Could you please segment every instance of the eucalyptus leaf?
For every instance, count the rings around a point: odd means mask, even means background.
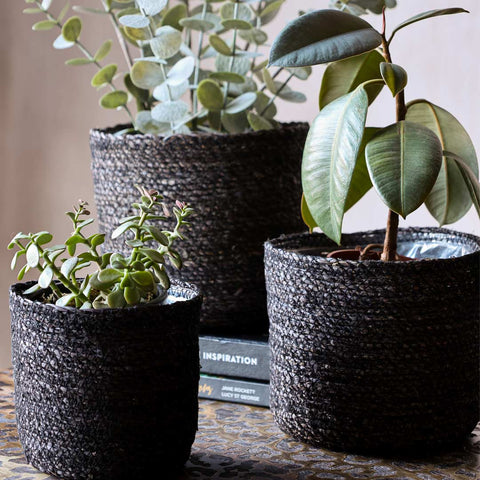
[[[298,67],[326,63],[367,52],[374,49],[382,43],[382,36],[369,23],[358,17],[335,10],[319,10],[301,16],[289,23],[275,40],[270,53],[270,64],[285,67]]]
[[[188,105],[184,102],[180,100],[176,100],[174,101],[169,101],[157,104],[151,111],[152,118],[158,122],[173,122],[178,121],[184,117],[188,112]]]
[[[123,26],[138,29],[147,28],[150,24],[150,20],[146,17],[142,15],[124,15],[119,18],[119,21]]]
[[[212,47],[213,48],[219,53],[229,56],[233,54],[232,50],[230,48],[227,44],[220,36],[213,34],[209,36],[209,42]]]
[[[213,73],[209,74],[209,78],[219,81],[224,82],[238,83],[240,84],[245,82],[245,77],[231,72],[211,72]]]
[[[225,108],[225,112],[229,114],[235,114],[244,111],[252,106],[255,102],[257,98],[256,94],[252,92],[247,92],[236,98],[228,103]]]
[[[222,113],[221,118],[221,123],[224,127],[227,132],[232,134],[245,132],[249,128],[249,124],[245,110],[240,112],[232,114],[226,113]]]
[[[164,82],[165,79],[162,68],[157,64],[152,62],[146,61],[137,61],[133,66],[131,72],[131,77],[132,81],[137,87],[148,90],[157,86]]]
[[[71,66],[81,66],[88,65],[92,63],[92,61],[86,58],[76,58],[65,61],[65,64]]]
[[[312,69],[309,65],[305,67],[295,67],[287,68],[287,71],[292,74],[297,78],[301,80],[307,80],[311,74],[312,73]],[[344,92],[347,93],[349,92]]]
[[[271,22],[277,15],[281,6],[282,6],[285,0],[268,0],[265,2],[265,6],[261,12],[260,11],[260,15],[261,25],[265,25]]]
[[[27,8],[23,10],[22,13],[27,14],[33,14],[42,13],[42,10],[39,8]]]
[[[130,40],[132,44],[138,47],[137,41],[145,41],[149,39],[150,37],[149,33],[147,29],[139,29],[127,27],[121,27],[121,29],[124,33],[126,38]]]
[[[170,70],[167,75],[166,84],[173,86],[178,86],[182,84],[189,79],[192,74],[194,70],[195,64],[195,59],[192,57],[184,57],[175,64]]]
[[[180,49],[182,42],[182,37],[181,32],[170,26],[163,26],[156,30],[156,37],[150,41],[150,46],[155,56],[164,59],[172,58]]]
[[[407,72],[400,66],[392,63],[382,62],[380,65],[380,71],[383,79],[390,90],[393,96],[395,96],[405,88],[407,84],[408,79]]]
[[[274,128],[272,124],[265,118],[261,117],[261,116],[254,113],[255,112],[250,112],[247,114],[247,118],[250,125],[254,131],[265,130],[270,130]]]
[[[64,24],[62,28],[62,35],[66,41],[71,42],[76,42],[80,35],[82,28],[82,21],[77,15],[68,19]]]
[[[145,13],[145,14],[149,16],[153,16],[161,12],[168,4],[168,0],[136,0],[138,4]]]
[[[251,9],[248,5],[240,3],[225,2],[220,9],[220,15],[222,20],[235,19],[239,19],[248,22],[252,19],[253,13]],[[235,13],[235,9],[237,6],[237,13]]]
[[[264,45],[268,40],[268,35],[262,30],[258,28],[252,28],[248,30],[241,30],[238,35],[244,40],[250,43],[257,45]]]
[[[138,87],[134,84],[129,73],[127,73],[124,78],[124,83],[127,89],[134,98],[141,104],[147,103],[149,99],[149,91]]]
[[[368,144],[366,148],[366,160],[372,183],[380,196],[389,209],[404,217],[417,209],[426,199],[436,181],[442,162],[442,146],[436,134],[426,127],[412,122],[402,121],[382,129]]]
[[[358,154],[360,150],[363,137],[368,106],[368,97],[363,87],[359,87],[352,92],[335,100],[322,109],[313,122],[306,140],[302,163],[302,182],[305,198],[314,220],[327,236],[339,244],[341,239],[341,229],[349,190]]]
[[[152,93],[154,98],[160,101],[164,102],[172,100],[178,100],[188,91],[189,85],[187,80],[177,85],[169,86],[166,82],[156,87],[155,88]]]
[[[264,92],[257,92],[257,98],[255,102],[254,107],[257,113],[266,119],[271,120],[275,117],[277,113],[277,109],[274,103],[269,103],[271,102],[271,98],[267,96]]]
[[[215,24],[207,20],[203,20],[198,18],[188,17],[190,18],[184,18],[179,21],[179,24],[183,27],[189,29],[203,32],[207,32],[215,28]]]
[[[110,109],[115,109],[126,105],[128,101],[128,94],[124,91],[117,90],[108,93],[103,96],[100,100],[100,104],[103,108]]]
[[[175,5],[167,11],[164,15],[162,19],[162,26],[170,26],[178,30],[182,30],[183,26],[179,23],[181,19],[186,18],[188,14],[188,11],[186,5],[182,3]]]
[[[356,56],[331,63],[326,69],[323,75],[319,98],[319,104],[321,109],[334,100],[354,90],[364,82],[375,79],[381,79],[380,68],[380,64],[385,61],[383,57],[378,51],[374,50]],[[366,87],[370,105],[382,90],[383,84],[377,85],[370,85]]]
[[[85,14],[102,15],[108,15],[108,11],[105,10],[88,7],[83,6],[79,6],[75,5],[77,6],[73,6],[73,10],[76,12]]]
[[[41,4],[41,9],[45,11],[49,10],[51,6],[52,2],[52,0],[43,0]]]
[[[58,50],[61,50],[70,48],[74,46],[75,46],[75,42],[66,41],[61,33],[55,40],[53,43],[53,47]]]
[[[251,24],[247,21],[242,20],[238,19],[227,19],[222,21],[221,23],[224,28],[228,30],[233,29],[245,31],[246,29],[247,31],[253,28]]]
[[[91,85],[94,87],[99,87],[103,85],[111,83],[116,73],[118,68],[116,64],[111,64],[104,67],[97,72],[94,76],[91,81]]]
[[[136,126],[142,133],[156,135],[164,134],[170,130],[170,123],[162,122],[158,122],[153,119],[150,111],[142,111],[137,113],[136,120]]]
[[[433,131],[438,137],[442,145],[443,150],[448,151],[461,158],[476,175],[478,175],[478,162],[473,143],[465,129],[453,115],[442,108],[425,100],[417,100],[408,104],[406,119],[423,125]],[[464,187],[464,178],[455,158],[443,156],[441,169],[435,184],[425,202],[429,211],[440,225],[453,223],[463,217],[471,206],[471,199],[469,193]]]
[[[208,110],[214,111],[218,111],[223,108],[224,100],[222,91],[219,86],[215,81],[208,79],[201,81],[198,86],[197,91],[197,96],[200,103]]]
[[[50,30],[56,26],[56,22],[54,21],[48,20],[44,20],[36,23],[32,26],[32,30],[37,31],[46,31]]]
[[[228,71],[244,76],[248,73],[250,69],[251,62],[248,58],[238,57],[236,56],[232,66],[231,63],[231,57],[220,54],[218,54],[215,61],[215,66],[217,71]]]

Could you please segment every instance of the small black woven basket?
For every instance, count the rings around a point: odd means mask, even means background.
[[[265,268],[270,324],[271,368],[271,407],[275,420],[282,430],[309,444],[345,451],[394,454],[400,452],[416,453],[435,450],[463,440],[479,421],[479,290],[480,238],[442,229],[401,229],[398,241],[462,245],[471,253],[455,258],[395,262],[338,260],[302,254],[300,250],[315,248],[330,250],[335,245],[322,234],[299,234],[280,237],[265,244]],[[344,244],[351,247],[383,242],[384,230],[343,236]]]
[[[106,249],[118,251],[126,248],[122,240],[113,242],[109,235],[117,225],[119,218],[132,214],[131,205],[138,197],[134,184],[158,189],[170,207],[177,199],[190,203],[196,212],[186,240],[178,245],[187,258],[182,272],[172,271],[172,275],[200,286],[205,296],[201,321],[204,332],[212,328],[251,333],[268,330],[268,323],[263,265],[263,243],[269,238],[285,233],[295,232],[302,228],[299,212],[301,195],[300,167],[303,148],[308,129],[307,123],[290,123],[273,130],[236,134],[207,134],[175,135],[166,139],[158,136],[140,135],[115,136],[115,129],[92,131],[90,137],[95,198],[101,230],[107,233]]]
[[[172,286],[170,293],[185,300],[168,305],[148,305],[123,309],[83,310],[57,307],[28,299],[22,294],[31,283],[12,285],[10,292],[10,303],[12,334],[12,355],[14,371],[16,419],[19,435],[27,460],[39,470],[65,479],[86,480],[103,480],[147,478],[150,471],[158,471],[159,464],[166,470],[179,470],[188,459],[197,428],[199,367],[198,326],[202,298],[192,285]]]

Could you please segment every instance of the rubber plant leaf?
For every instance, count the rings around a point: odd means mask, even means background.
[[[281,32],[274,41],[270,54],[270,64],[285,67],[298,67],[326,63],[339,60],[373,50],[381,44],[381,35],[366,21],[353,15],[333,9],[315,11],[301,16],[289,23]]]
[[[301,213],[302,219],[307,227],[309,228],[310,233],[312,233],[313,229],[318,226],[312,216],[308,206],[306,202],[304,194],[302,194],[301,205]]]
[[[407,105],[407,112],[406,119],[423,125],[433,131],[439,138],[444,151],[448,151],[461,158],[476,175],[478,175],[478,162],[473,144],[467,132],[456,118],[444,109],[425,100],[416,100]],[[425,202],[430,213],[441,225],[453,223],[463,217],[470,208],[472,203],[469,192],[464,188],[464,178],[458,164],[454,159],[447,156],[443,156],[441,169],[435,184]]]
[[[433,187],[441,167],[442,157],[442,147],[440,141],[433,131],[422,125],[411,122],[402,121],[382,129],[368,144],[366,148],[366,159],[370,177],[375,188],[387,207],[405,218],[409,214],[415,210],[423,203]]]
[[[382,62],[380,65],[380,69],[381,75],[391,92],[394,97],[405,88],[407,84],[408,79],[407,72],[400,66],[392,63]]]
[[[363,137],[368,106],[368,97],[363,87],[358,87],[356,90],[334,101],[325,107],[314,120],[307,136],[302,163],[302,182],[304,195],[313,219],[326,235],[339,244],[341,239],[341,231],[347,198],[357,158]]]
[[[334,100],[352,91],[361,84],[369,80],[376,79],[381,79],[380,68],[380,64],[385,61],[383,57],[378,51],[374,50],[356,56],[331,63],[326,69],[323,75],[319,98],[319,104],[321,109]],[[383,85],[371,85],[366,87],[369,100],[370,105],[382,90]]]

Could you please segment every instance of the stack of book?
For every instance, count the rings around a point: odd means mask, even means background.
[[[199,397],[203,398],[268,407],[269,403],[269,366],[270,354],[267,336],[255,337],[224,337],[200,335],[200,357],[201,371],[199,387]]]

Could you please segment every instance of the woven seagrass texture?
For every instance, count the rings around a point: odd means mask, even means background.
[[[276,422],[285,432],[312,445],[357,452],[387,452],[431,450],[463,439],[475,426],[479,418],[479,283],[480,238],[440,229],[408,229],[400,231],[399,242],[426,241],[464,244],[473,253],[456,258],[399,262],[327,260],[323,257],[299,254],[296,250],[307,247],[331,248],[335,245],[322,234],[300,234],[280,237],[265,244],[265,265],[270,326],[271,364],[271,408]],[[384,230],[354,235],[343,235],[344,245],[353,247],[383,241]]]
[[[92,310],[62,309],[25,298],[22,294],[29,284],[15,284],[10,290],[10,304],[12,328],[12,355],[14,370],[16,418],[19,435],[27,460],[40,470],[67,479],[107,480],[121,478],[147,478],[148,471],[160,462],[171,468],[180,468],[188,459],[197,428],[199,364],[198,327],[201,298],[194,288],[187,285],[172,287],[171,293],[188,299],[169,305],[153,305],[118,309]]]
[[[172,275],[199,285],[205,296],[201,319],[204,330],[211,326],[229,327],[239,331],[268,330],[263,269],[263,242],[269,238],[303,229],[299,213],[299,204],[301,196],[300,167],[302,151],[309,125],[292,123],[275,130],[228,135],[221,134],[177,135],[165,139],[150,135],[131,135],[120,137],[113,135],[114,129],[91,131],[92,168],[95,196],[101,230],[107,233],[106,249],[124,249],[123,239],[113,242],[109,237],[120,217],[132,214],[130,205],[138,198],[134,184],[159,189],[169,207],[177,200],[189,202],[196,211],[187,239],[178,247],[188,255],[182,272],[172,271]]]

